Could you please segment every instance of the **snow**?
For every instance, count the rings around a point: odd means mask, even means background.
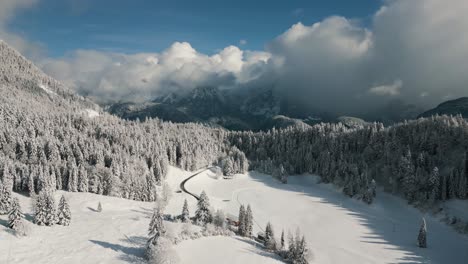
[[[100,116],[99,112],[96,111],[92,109],[85,109],[84,111],[86,115],[90,118],[94,118]]]
[[[175,249],[179,254],[181,259],[181,263],[191,263],[195,264],[202,263],[219,263],[242,264],[250,263],[265,264],[283,263],[275,254],[267,252],[260,248],[255,242],[237,237],[233,238],[229,237],[206,237],[191,241],[184,241],[176,246]]]
[[[254,232],[260,231],[270,220],[279,239],[282,228],[294,232],[297,227],[304,233],[313,252],[315,263],[399,263],[403,262],[420,263],[465,263],[468,258],[468,237],[457,233],[450,227],[440,222],[438,218],[422,214],[419,210],[407,205],[405,201],[397,197],[379,192],[375,203],[371,206],[345,196],[331,185],[316,184],[317,176],[291,176],[287,185],[281,184],[268,175],[253,172],[246,175],[237,175],[233,180],[217,180],[208,172],[194,178],[185,185],[188,190],[199,194],[204,188],[215,208],[224,208],[228,213],[237,214],[240,203],[251,205],[254,216]],[[416,240],[421,220],[424,215],[428,225],[428,249],[417,248]]]
[[[314,256],[313,263],[325,264],[330,263],[452,263],[465,263],[468,258],[468,238],[455,232],[452,228],[442,223],[436,218],[425,216],[428,224],[428,249],[419,249],[415,244],[422,215],[420,211],[409,206],[401,199],[381,192],[372,206],[346,197],[330,185],[316,184],[317,176],[291,176],[287,185],[277,182],[270,176],[254,172],[243,175],[236,175],[234,179],[215,179],[215,173],[207,171],[196,176],[185,185],[187,189],[198,194],[205,190],[214,208],[223,210],[237,216],[240,203],[251,205],[254,217],[254,233],[259,232],[270,220],[278,239],[282,229],[294,231],[298,226],[305,235]],[[28,237],[16,237],[6,228],[7,216],[0,216],[0,263],[144,263],[144,248],[147,237],[147,230],[154,203],[140,202],[86,193],[73,193],[58,191],[55,196],[57,202],[63,193],[71,205],[72,219],[70,226],[41,227],[32,224],[31,198],[17,194],[31,230]],[[183,263],[281,263],[275,256],[262,250],[253,241],[245,241],[238,237],[223,237],[219,236],[184,241],[174,246]],[[184,193],[178,192],[180,182],[193,173],[170,167],[167,181],[172,190],[173,196],[165,212],[180,215],[184,199],[187,199],[191,215],[195,213],[196,199]],[[168,228],[174,231],[180,230],[181,224],[167,223]],[[100,201],[104,211],[95,212]]]
[[[456,217],[466,222],[468,222],[468,205],[467,201],[457,199],[453,199],[445,202],[443,208],[444,206],[444,210],[449,216],[453,217]]]
[[[47,93],[52,95],[56,95],[56,93],[49,88],[51,87],[47,87],[49,86],[43,84],[39,84],[39,87],[45,91]]]

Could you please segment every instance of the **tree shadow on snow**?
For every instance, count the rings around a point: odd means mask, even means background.
[[[318,183],[314,183],[312,175],[309,179],[303,178],[307,185],[300,182],[294,184],[293,176],[289,177],[291,183],[283,184],[278,181],[272,181],[271,176],[254,172],[250,174],[252,179],[269,187],[280,189],[306,196],[315,198],[313,202],[323,203],[336,208],[342,211],[358,221],[362,225],[370,229],[369,233],[362,236],[360,241],[355,242],[360,243],[380,244],[387,245],[384,249],[400,251],[405,256],[397,260],[397,263],[415,264],[418,263],[464,263],[468,257],[468,252],[465,247],[468,243],[446,243],[451,241],[449,236],[442,240],[435,235],[431,237],[431,231],[435,234],[445,234],[453,231],[441,230],[449,227],[441,223],[436,219],[432,218],[427,218],[428,228],[428,240],[429,248],[425,249],[418,248],[416,244],[416,239],[418,234],[421,218],[418,210],[407,205],[398,198],[387,194],[382,198],[382,192],[378,193],[374,204],[368,205],[361,201],[346,196],[332,186],[323,185],[317,188]],[[395,218],[393,213],[400,215]],[[309,177],[307,176],[297,176],[300,177]],[[384,202],[378,199],[384,199]],[[458,234],[451,234],[455,236]],[[314,250],[312,247],[312,254]]]
[[[264,246],[255,241],[248,239],[240,237],[235,236],[233,238],[244,243],[247,243],[252,245],[255,249],[250,248],[245,250],[239,250],[239,251],[252,253],[258,255],[272,259],[277,260],[284,262],[282,258],[275,254],[266,250]]]
[[[144,247],[130,247],[117,244],[115,244],[103,241],[93,240],[88,240],[91,242],[100,246],[104,248],[113,250],[114,251],[122,253],[124,255],[119,256],[120,259],[126,261],[130,263],[145,263],[144,258],[145,254],[145,250]]]

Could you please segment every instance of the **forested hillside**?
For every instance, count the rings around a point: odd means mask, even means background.
[[[309,128],[293,127],[282,130],[272,130],[266,133],[238,132],[230,134],[230,141],[245,153],[251,162],[252,168],[277,176],[285,181],[286,174],[315,173],[321,176],[323,182],[331,182],[343,188],[344,193],[371,202],[375,192],[374,180],[388,191],[402,194],[412,203],[427,203],[454,198],[466,199],[468,192],[468,161],[465,153],[468,146],[468,122],[460,116],[439,116],[406,122],[386,128],[381,124],[376,123],[350,129],[341,124],[322,124]]]
[[[27,191],[35,195],[44,190],[62,189],[74,192],[89,192],[151,202],[156,199],[157,186],[162,184],[169,164],[188,170],[194,170],[218,162],[221,158],[232,161],[226,155],[239,152],[225,145],[225,130],[214,129],[195,124],[173,124],[149,119],[143,122],[126,121],[102,112],[95,104],[71,92],[58,82],[47,76],[18,53],[0,41],[0,179],[6,189],[16,191]],[[233,172],[240,172],[246,165],[239,165],[240,161],[232,164]]]

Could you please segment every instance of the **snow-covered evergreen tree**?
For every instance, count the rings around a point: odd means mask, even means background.
[[[205,191],[202,191],[197,204],[197,209],[195,213],[195,219],[198,225],[205,225],[212,222],[212,214],[211,212],[209,199]]]
[[[268,222],[265,229],[265,247],[269,250],[275,251],[277,249],[277,245],[275,237],[273,228],[270,222]]]
[[[71,220],[71,212],[68,204],[64,196],[65,195],[62,195],[58,206],[57,219],[57,224],[67,226],[70,224]]]
[[[12,202],[12,197],[11,192],[1,181],[0,183],[0,214],[6,214],[10,211]]]
[[[10,211],[8,216],[9,222],[8,226],[12,229],[19,233],[23,233],[24,231],[24,223],[23,221],[24,215],[21,210],[20,204],[18,198],[14,198],[12,202]]]
[[[241,205],[239,209],[238,222],[239,223],[238,228],[238,234],[241,236],[245,236],[246,228],[246,213],[244,205]]]
[[[47,191],[42,191],[36,198],[34,209],[35,211],[35,223],[39,225],[43,225],[50,226],[54,225],[57,221],[55,202],[53,195]]]
[[[427,246],[427,231],[426,222],[424,218],[423,217],[422,222],[418,235],[418,246],[421,248],[426,248]]]
[[[280,248],[282,251],[285,247],[285,243],[284,230],[282,230],[280,241]]]
[[[252,211],[250,205],[248,205],[245,214],[245,219],[244,217],[245,225],[245,231],[244,236],[249,237],[253,236],[252,235],[253,227],[253,216]]]
[[[149,233],[148,246],[154,246],[158,244],[160,238],[165,236],[167,231],[166,230],[163,219],[163,209],[159,206],[157,206],[154,210],[149,226],[148,231]]]
[[[98,204],[97,210],[98,212],[102,212],[103,208],[102,210],[102,205],[100,201]]]
[[[186,223],[190,221],[190,216],[187,200],[186,198],[184,201],[182,212],[180,217],[182,222]]]

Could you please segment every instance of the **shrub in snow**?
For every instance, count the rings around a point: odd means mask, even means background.
[[[175,264],[180,263],[180,259],[176,252],[172,247],[172,242],[168,239],[163,237],[159,237],[157,243],[149,245],[147,251],[147,256],[150,264]]]
[[[98,212],[102,212],[102,206],[100,202],[98,204],[97,210]]]
[[[202,232],[202,235],[206,237],[213,236],[233,236],[235,233],[230,230],[216,226],[213,224],[206,224]]]
[[[197,209],[195,213],[195,219],[198,225],[204,225],[212,222],[212,212],[211,214],[209,199],[205,192],[206,191],[202,191],[197,204]]]
[[[423,217],[422,222],[419,232],[418,237],[418,246],[421,248],[426,248],[427,246],[427,233],[426,222],[424,218]]]
[[[57,221],[55,202],[53,195],[47,191],[42,191],[36,198],[34,207],[35,213],[35,223],[39,225],[45,225],[49,226],[54,225]]]
[[[58,207],[57,220],[58,218],[57,224],[67,226],[70,224],[71,218],[71,212],[68,204],[64,196],[62,194]]]
[[[218,209],[215,214],[215,215],[213,219],[213,224],[217,227],[224,229],[226,228],[226,226],[225,215],[223,211]]]

